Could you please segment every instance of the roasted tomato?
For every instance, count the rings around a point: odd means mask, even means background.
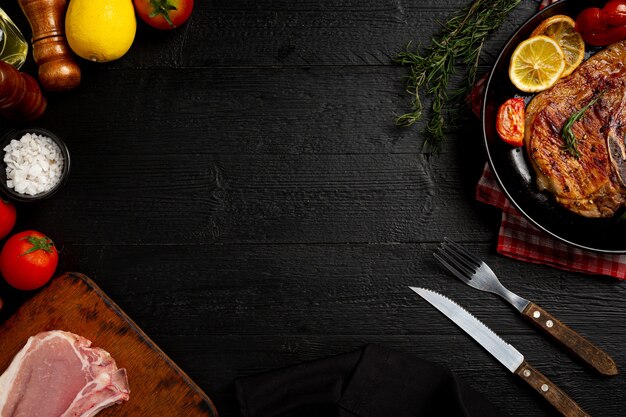
[[[16,211],[15,206],[12,202],[5,201],[0,198],[0,239],[4,238],[10,233],[14,226],[16,221]]]
[[[163,30],[171,30],[183,24],[190,16],[193,9],[194,0],[133,0],[134,5],[137,12],[141,19],[151,26]]]
[[[6,281],[15,288],[23,290],[31,290],[39,288],[48,282],[55,272],[58,262],[58,253],[51,239],[36,231],[25,231],[16,234],[9,238],[0,253],[0,272]]]
[[[586,8],[577,16],[575,28],[582,36],[586,43],[597,46],[603,46],[626,39],[626,0],[611,0],[601,9],[596,7]]]
[[[498,110],[496,122],[496,129],[500,137],[506,142],[514,146],[523,146],[524,132],[525,106],[523,98],[511,98],[503,103]]]

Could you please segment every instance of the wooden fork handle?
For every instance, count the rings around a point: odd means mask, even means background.
[[[616,364],[608,354],[596,346],[588,340],[564,324],[540,307],[531,302],[522,312],[523,316],[559,342],[573,354],[601,374],[607,376],[613,376],[618,373]]]
[[[538,393],[557,409],[564,417],[590,417],[579,405],[557,386],[540,372],[524,361],[515,372],[519,377],[527,383]]]

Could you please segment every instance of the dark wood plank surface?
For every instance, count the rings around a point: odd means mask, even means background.
[[[626,405],[624,375],[607,379],[588,371],[492,295],[477,292],[454,280],[436,265],[430,254],[444,235],[463,243],[491,265],[510,289],[530,298],[613,355],[620,370],[626,366],[626,308],[626,288],[615,279],[571,273],[508,259],[494,253],[500,213],[473,200],[473,191],[485,160],[477,125],[470,122],[464,131],[451,135],[442,155],[432,160],[421,156],[421,128],[397,129],[392,120],[409,106],[402,79],[407,72],[390,61],[411,39],[426,43],[444,18],[470,1],[343,0],[198,1],[189,24],[171,33],[159,33],[140,23],[135,43],[124,59],[99,66],[81,60],[84,81],[76,91],[49,97],[49,108],[38,124],[64,137],[73,156],[73,171],[65,188],[50,201],[18,207],[18,229],[38,229],[54,238],[62,252],[59,272],[76,271],[89,275],[211,397],[222,417],[239,416],[233,385],[235,378],[359,348],[367,343],[379,343],[450,367],[511,416],[556,416],[555,410],[498,364],[473,341],[405,287],[419,285],[440,290],[459,301],[521,351],[529,361],[574,398],[590,415],[621,416]],[[481,56],[481,72],[485,72],[514,29],[537,9],[537,2],[524,0],[501,29],[490,37]],[[0,286],[6,306],[0,316],[3,321],[28,296]],[[28,27],[14,0],[2,6],[23,29]],[[24,69],[34,74],[32,58]],[[0,121],[3,132],[15,126]]]

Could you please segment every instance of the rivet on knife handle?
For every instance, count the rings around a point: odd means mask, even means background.
[[[565,417],[590,417],[580,406],[546,377],[525,361],[524,361],[515,372],[519,376],[533,388],[537,392],[549,402]]]
[[[534,303],[530,302],[522,312],[524,316],[562,344],[587,364],[602,374],[608,376],[612,376],[618,373],[616,365],[612,358],[605,352],[596,346],[576,332],[558,320]]]

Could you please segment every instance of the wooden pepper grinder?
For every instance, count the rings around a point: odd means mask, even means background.
[[[12,66],[0,60],[0,115],[9,119],[20,121],[31,121],[36,119],[43,114],[47,103],[36,80],[28,74],[20,72]]]
[[[34,60],[39,66],[39,79],[43,87],[49,92],[59,92],[71,90],[80,84],[81,76],[80,67],[74,59],[66,39],[64,30],[65,24],[65,15],[68,4],[67,0],[18,0],[19,5],[29,21],[32,31],[32,43]]]

